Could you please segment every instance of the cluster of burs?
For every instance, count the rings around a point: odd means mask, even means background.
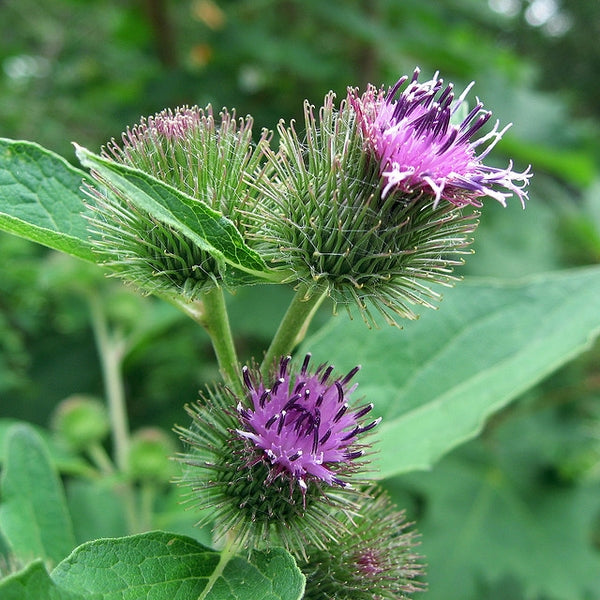
[[[224,109],[216,115],[212,108],[182,107],[147,118],[104,147],[104,159],[144,173],[176,190],[183,203],[170,207],[172,213],[209,215],[205,227],[224,227],[222,239],[212,230],[210,238],[244,251],[245,261],[225,260],[216,243],[205,244],[158,213],[141,206],[99,172],[89,188],[94,244],[108,269],[147,292],[186,303],[198,303],[210,290],[261,283],[288,285],[301,292],[301,300],[328,297],[352,313],[356,308],[367,324],[415,317],[415,307],[432,305],[438,296],[432,284],[451,285],[469,246],[484,196],[503,202],[514,194],[524,203],[529,173],[485,166],[483,160],[502,134],[497,124],[483,134],[490,115],[478,102],[472,110],[464,110],[467,91],[455,99],[453,88],[437,77],[420,84],[417,70],[388,91],[370,87],[362,94],[352,88],[338,104],[330,92],[319,109],[305,102],[303,129],[280,122],[276,132],[264,131],[255,139],[252,119]],[[281,544],[294,554],[307,579],[306,599],[402,598],[421,588],[422,565],[415,550],[416,536],[386,495],[368,479],[368,436],[380,421],[369,417],[373,404],[353,402],[355,369],[339,377],[324,363],[312,368],[310,354],[298,366],[286,355],[274,357],[266,369],[233,367],[239,374],[239,386],[214,386],[189,410],[193,426],[178,430],[188,449],[180,458],[185,470],[182,480],[204,520],[213,523],[216,538],[245,551]]]

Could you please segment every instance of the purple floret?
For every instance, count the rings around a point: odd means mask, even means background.
[[[524,206],[527,195],[525,189],[531,176],[529,168],[521,173],[514,171],[512,161],[505,169],[486,166],[482,161],[501,138],[510,125],[500,130],[498,121],[490,131],[478,138],[473,139],[490,119],[491,112],[483,110],[483,105],[478,99],[472,110],[460,121],[457,114],[473,84],[469,85],[456,101],[452,83],[446,86],[436,73],[431,81],[418,83],[419,70],[416,69],[411,80],[401,92],[409,78],[403,76],[387,94],[371,86],[361,97],[355,90],[349,90],[349,102],[354,109],[368,148],[373,152],[380,165],[380,174],[383,179],[383,197],[395,191],[412,196],[422,193],[432,196],[436,205],[443,199],[457,206],[472,205],[481,207],[481,198],[487,196],[494,198],[504,205],[509,197],[516,195]],[[477,154],[479,146],[484,149]]]
[[[263,382],[255,383],[248,369],[244,367],[243,374],[251,404],[250,408],[238,404],[238,413],[245,428],[237,430],[240,436],[252,442],[259,451],[258,460],[266,460],[271,469],[270,480],[286,474],[298,483],[304,494],[307,488],[307,480],[316,479],[330,485],[349,486],[340,476],[352,470],[351,465],[352,461],[363,456],[363,449],[356,444],[359,435],[374,428],[381,419],[377,419],[363,426],[361,419],[372,410],[373,405],[369,404],[356,408],[350,406],[349,397],[358,385],[349,383],[360,368],[355,366],[344,378],[333,379],[331,375],[333,368],[320,365],[313,374],[308,369],[311,356],[307,354],[299,373],[293,374],[289,372],[290,357],[281,358],[277,377],[270,388],[265,388]]]

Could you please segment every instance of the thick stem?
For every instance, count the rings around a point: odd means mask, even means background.
[[[227,385],[237,394],[243,394],[243,390],[239,365],[230,325],[223,291],[221,287],[215,287],[202,295],[202,300],[191,303],[175,300],[176,305],[206,330],[210,337],[220,370]]]
[[[272,367],[279,358],[290,353],[303,338],[315,313],[327,294],[328,290],[326,286],[316,290],[308,297],[309,287],[305,284],[300,284],[294,297],[266,353],[260,368],[263,377],[267,376]]]

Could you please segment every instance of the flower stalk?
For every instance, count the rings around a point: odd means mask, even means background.
[[[126,473],[127,469],[130,440],[129,424],[126,407],[125,394],[122,375],[122,362],[125,350],[125,341],[111,336],[106,319],[106,315],[99,297],[93,294],[88,297],[92,320],[92,326],[102,368],[102,372],[107,399],[113,442],[114,461],[118,471],[122,474]],[[129,481],[125,480],[116,489],[123,499],[127,526],[130,533],[136,533],[140,530],[133,487]]]
[[[203,327],[209,336],[216,356],[219,367],[225,382],[235,393],[242,393],[243,389],[236,350],[231,329],[223,290],[220,286],[216,286],[202,294],[201,299],[191,302],[175,298],[174,301],[177,307]]]
[[[320,286],[316,291],[313,285],[310,293],[307,284],[301,283],[298,287],[296,293],[289,306],[265,355],[260,368],[261,373],[265,378],[280,357],[291,353],[296,346],[301,342],[305,335],[314,315],[327,295],[328,291],[327,286]]]

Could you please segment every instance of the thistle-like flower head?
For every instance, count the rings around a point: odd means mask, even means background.
[[[349,397],[357,385],[349,385],[358,368],[353,368],[343,379],[331,379],[332,368],[322,364],[313,374],[308,371],[310,357],[309,353],[305,358],[300,372],[292,376],[289,370],[290,356],[281,360],[277,379],[266,389],[263,382],[254,383],[248,369],[244,368],[244,378],[252,404],[249,409],[240,403],[237,410],[245,427],[236,431],[239,435],[250,441],[257,459],[269,463],[269,481],[281,476],[297,482],[305,495],[309,480],[321,481],[329,485],[348,486],[341,474],[352,471],[351,462],[363,456],[363,450],[356,447],[358,436],[374,428],[380,419],[362,425],[361,420],[374,407],[371,403],[356,409],[350,409]]]
[[[279,125],[281,145],[278,153],[266,149],[270,177],[258,183],[264,198],[258,207],[252,231],[262,254],[276,266],[293,272],[296,280],[308,289],[307,295],[327,290],[334,302],[349,308],[354,303],[367,323],[373,322],[372,307],[379,311],[391,325],[397,316],[416,318],[412,305],[435,306],[431,301],[441,297],[427,285],[432,282],[449,285],[455,280],[451,268],[462,263],[461,256],[471,241],[470,234],[477,226],[476,215],[461,213],[456,206],[446,203],[437,205],[419,189],[401,198],[394,194],[383,194],[384,184],[378,165],[367,146],[354,108],[346,99],[336,108],[333,94],[327,94],[323,107],[316,114],[313,106],[305,103],[306,141],[301,141],[293,126]]]
[[[173,110],[168,109],[147,118],[142,118],[138,124],[126,130],[119,141],[113,139],[103,150],[103,156],[118,163],[137,169],[173,187],[191,198],[190,204],[197,202],[199,211],[207,206],[231,220],[243,235],[245,227],[243,213],[255,200],[254,188],[247,184],[252,175],[260,171],[261,153],[258,148],[270,135],[264,130],[258,144],[253,144],[252,118],[237,118],[235,113],[224,109],[216,116],[211,106],[204,108],[183,106]],[[145,291],[178,296],[186,300],[195,300],[204,291],[223,282],[244,280],[232,269],[226,270],[224,265],[207,251],[183,234],[132,202],[131,198],[115,189],[107,181],[100,181],[100,185],[91,190],[94,214],[91,227],[95,247],[109,270],[134,283]]]
[[[379,164],[379,170],[384,182],[383,195],[394,192],[411,196],[420,191],[433,198],[436,204],[444,199],[459,207],[467,204],[482,206],[481,199],[486,196],[493,198],[505,206],[507,198],[515,194],[524,206],[527,195],[525,188],[531,175],[529,169],[521,173],[512,170],[512,163],[503,169],[487,166],[483,161],[508,128],[500,130],[498,121],[489,132],[473,140],[493,114],[483,110],[483,104],[478,100],[470,112],[461,121],[457,118],[472,84],[456,100],[452,84],[446,85],[436,74],[430,81],[418,83],[419,70],[415,69],[412,79],[404,76],[386,93],[371,86],[361,97],[355,90],[349,90],[349,100],[355,111],[368,147],[374,154]]]
[[[475,140],[490,116],[479,103],[461,120],[459,113],[470,87],[455,101],[451,85],[444,87],[441,78],[418,84],[418,70],[402,92],[408,78],[402,78],[387,94],[371,85],[363,95],[351,89],[337,107],[330,92],[319,110],[305,102],[305,136],[298,135],[294,124],[277,126],[281,142],[278,152],[265,148],[268,175],[256,184],[264,196],[256,211],[252,232],[264,256],[293,275],[289,280],[306,288],[308,296],[326,290],[336,304],[357,305],[366,323],[374,322],[373,307],[392,325],[397,317],[417,318],[413,305],[432,307],[441,296],[430,284],[452,285],[456,280],[452,268],[462,264],[479,216],[473,207],[479,207],[483,196],[491,196],[503,203],[513,193],[524,202],[530,174],[486,166],[483,161],[504,132],[496,127]]]
[[[242,544],[258,546],[271,540],[285,546],[297,555],[303,555],[306,544],[322,548],[328,540],[337,539],[348,527],[347,513],[352,513],[362,493],[357,490],[365,447],[358,439],[376,426],[379,420],[363,420],[373,405],[353,407],[350,397],[357,386],[350,381],[359,369],[353,369],[344,377],[334,379],[332,367],[320,366],[313,372],[309,370],[309,355],[297,372],[291,369],[289,356],[282,359],[271,380],[263,380],[257,372],[244,368],[244,380],[247,391],[246,397],[237,397],[225,388],[212,389],[204,401],[188,409],[193,421],[193,427],[177,429],[190,450],[180,458],[188,466],[181,482],[191,488],[190,499],[199,509],[213,509],[203,517],[202,522],[213,521],[216,536],[232,535]]]
[[[424,571],[420,556],[414,551],[418,541],[418,536],[405,519],[405,514],[394,506],[385,493],[372,487],[366,494],[345,535],[325,549],[307,548],[308,557],[300,566],[307,578],[304,600],[406,600],[412,593],[422,591],[426,588],[420,579]]]

